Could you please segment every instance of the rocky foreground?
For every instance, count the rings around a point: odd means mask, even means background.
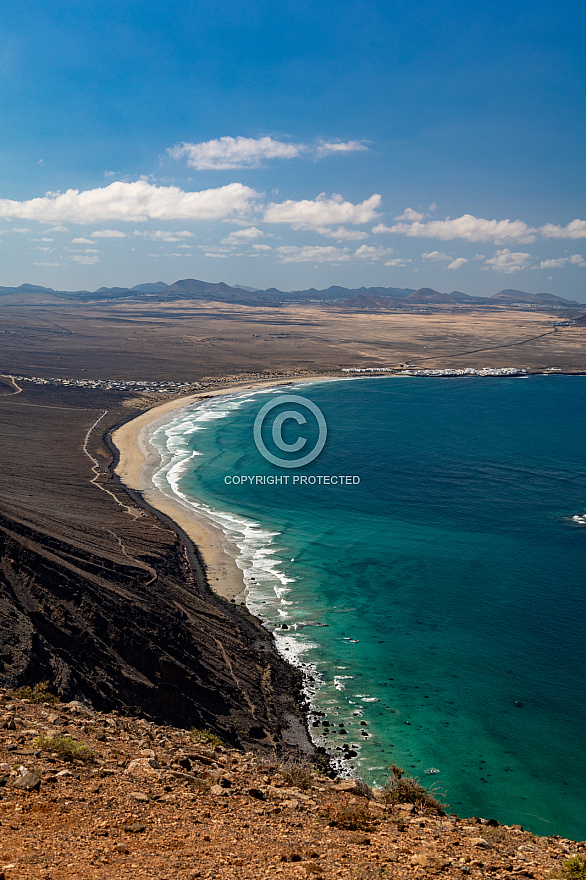
[[[273,760],[225,747],[208,732],[160,726],[141,718],[98,712],[79,702],[61,703],[44,691],[20,692],[20,696],[0,690],[0,878],[7,880],[64,880],[68,878],[148,878],[182,880],[190,878],[329,877],[369,878],[466,877],[492,878],[574,876],[569,870],[586,862],[586,845],[555,837],[540,838],[523,831],[520,826],[500,826],[493,820],[460,818],[439,812],[432,803],[393,803],[397,790],[372,791],[360,781],[331,778],[306,763]]]

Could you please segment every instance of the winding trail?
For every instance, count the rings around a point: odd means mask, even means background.
[[[23,389],[20,387],[12,376],[4,374],[0,374],[0,378],[7,379],[11,382],[15,390],[12,395],[7,396],[14,396],[22,392]]]
[[[143,514],[129,505],[124,504],[114,493],[97,482],[101,474],[99,463],[88,450],[87,446],[91,435],[93,431],[99,423],[107,414],[109,410],[105,410],[94,422],[90,427],[86,433],[82,447],[83,451],[92,463],[92,470],[94,475],[89,482],[111,496],[118,505],[136,520]],[[147,586],[153,583],[158,577],[156,570],[151,566],[137,559],[128,552],[120,536],[110,529],[106,529],[114,538],[117,542],[122,553],[137,566],[143,570],[148,571],[151,579],[143,585]]]

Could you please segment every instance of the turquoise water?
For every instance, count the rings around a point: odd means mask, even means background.
[[[276,631],[280,653],[305,667],[313,708],[331,723],[327,736],[320,722],[311,732],[346,767],[373,783],[383,781],[391,761],[440,789],[453,812],[519,823],[538,833],[586,839],[584,737],[586,729],[586,577],[584,573],[586,526],[571,517],[586,514],[586,377],[549,376],[524,379],[452,379],[390,378],[327,382],[206,401],[202,407],[179,411],[150,438],[164,458],[155,479],[160,488],[203,510],[221,525],[249,585],[248,605]],[[328,424],[328,441],[319,458],[297,471],[268,464],[255,448],[251,429],[260,406],[283,392],[303,395],[321,408]],[[358,475],[355,485],[292,485],[293,475]],[[226,485],[235,475],[286,475],[288,485]],[[289,443],[302,431],[313,444],[314,424],[290,426]],[[357,754],[344,761],[344,742]]]

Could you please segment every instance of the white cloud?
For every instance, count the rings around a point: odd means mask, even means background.
[[[330,229],[326,227],[321,227],[317,230],[322,236],[334,239],[338,241],[358,241],[368,237],[368,233],[357,230],[350,230],[342,226],[341,226],[336,229]]]
[[[442,261],[448,261],[448,262],[452,260],[452,256],[446,253],[435,250],[435,251],[424,253],[421,254],[422,258],[427,260]]]
[[[318,140],[313,150],[317,156],[321,157],[337,153],[344,153],[362,151],[369,149],[363,141],[337,142],[339,141],[329,142]],[[310,146],[304,149],[312,149]]]
[[[377,247],[365,245],[361,245],[355,252],[355,256],[360,259],[379,260],[384,257],[388,256],[394,252],[392,248]]]
[[[230,255],[217,252],[205,252],[204,255],[206,257],[219,258],[223,258],[227,259]]]
[[[549,259],[541,262],[539,268],[543,269],[562,268],[567,265],[573,265],[581,268],[586,267],[586,261],[582,255],[576,254],[569,257],[565,257],[557,259]]]
[[[411,259],[396,258],[386,261],[384,265],[390,267],[405,267],[409,263],[413,261]]]
[[[487,267],[490,267],[494,270],[509,274],[527,268],[532,255],[522,252],[513,253],[507,248],[495,251],[495,256],[485,261]]]
[[[48,233],[56,233],[60,232],[64,233],[69,231],[67,227],[63,226],[55,226],[48,229],[47,230]]]
[[[446,241],[456,239],[461,239],[474,242],[481,241],[491,241],[498,244],[508,241],[529,242],[534,240],[537,230],[528,226],[523,220],[487,220],[466,214],[458,218],[441,220],[400,222],[388,227],[381,224],[373,229],[373,233],[386,233],[403,234],[409,237],[418,237],[435,238]]]
[[[550,223],[546,224],[540,228],[542,236],[548,238],[564,238],[575,239],[586,238],[586,220],[575,219],[563,227],[559,225],[555,225]]]
[[[263,159],[289,159],[299,157],[303,145],[280,142],[269,137],[253,138],[227,136],[205,142],[195,143],[184,142],[166,150],[174,160],[186,159],[188,165],[199,170],[208,170],[212,169],[223,170],[245,167],[258,167]]]
[[[79,238],[74,238],[72,241],[73,244],[90,244],[94,243],[90,240],[92,239],[88,239],[81,237]]]
[[[262,252],[271,251],[272,247],[268,245],[264,244],[259,244],[257,243],[252,245],[252,248],[257,251]]]
[[[226,170],[247,167],[259,167],[264,159],[294,159],[306,154],[322,157],[336,153],[346,153],[367,150],[366,145],[360,141],[343,142],[339,141],[328,142],[321,140],[312,145],[280,141],[267,136],[259,138],[225,136],[205,142],[194,143],[184,142],[166,150],[171,158],[176,160],[185,159],[188,165],[199,170]]]
[[[192,192],[186,192],[175,186],[156,186],[140,180],[130,183],[116,181],[104,187],[85,191],[69,190],[64,193],[48,193],[43,197],[22,201],[0,199],[0,217],[30,219],[49,222],[64,221],[87,224],[103,220],[112,220],[138,222],[151,219],[162,220],[186,219],[199,220],[209,220],[244,214],[250,211],[259,194],[243,184],[234,183],[218,188]]]
[[[71,260],[82,265],[93,265],[99,262],[99,257],[95,256],[90,256],[81,255],[77,256],[73,256]]]
[[[350,260],[349,249],[345,248],[341,249],[334,246],[282,246],[275,249],[279,255],[280,261],[284,263],[293,262],[313,262],[317,263],[328,262],[346,262]]]
[[[370,222],[378,216],[375,209],[379,207],[381,200],[381,195],[375,194],[361,203],[355,204],[344,200],[342,196],[335,194],[328,198],[324,192],[314,200],[304,200],[298,201],[290,200],[280,203],[271,203],[266,207],[263,220],[270,223],[288,223],[295,229],[310,229],[319,231],[332,225],[342,223],[349,223],[355,225]]]
[[[193,249],[193,245],[182,243],[177,246],[178,249]]]
[[[461,268],[465,264],[469,261],[465,258],[461,257],[453,260],[447,267],[448,270],[457,270]]]
[[[106,229],[98,230],[91,233],[92,237],[97,238],[126,238],[126,233],[118,230]]]
[[[159,230],[150,232],[135,230],[133,234],[136,237],[141,237],[152,241],[177,242],[187,238],[193,237],[193,233],[188,231],[172,232],[163,230]]]
[[[265,233],[256,227],[251,227],[235,230],[222,240],[222,244],[231,244],[240,245],[248,241],[252,241],[258,238],[264,237]]]
[[[400,221],[418,221],[423,219],[424,214],[420,213],[409,207],[407,207],[403,212],[403,213],[395,217],[395,220]]]
[[[56,267],[60,265],[62,265],[58,262],[35,262],[32,264],[36,266],[49,267]]]

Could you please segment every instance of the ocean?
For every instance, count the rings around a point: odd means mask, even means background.
[[[586,377],[552,375],[523,378],[454,378],[386,377],[301,384],[216,398],[175,412],[149,438],[162,457],[153,479],[161,490],[204,513],[226,532],[226,544],[247,580],[247,605],[274,633],[280,654],[303,667],[311,706],[310,729],[317,744],[325,746],[343,771],[382,785],[393,762],[437,791],[452,812],[520,824],[536,833],[586,839],[584,738],[586,730],[586,579],[584,568],[586,541]],[[252,434],[259,409],[284,394],[300,395],[322,411],[327,427],[326,445],[316,459],[298,468],[277,466],[261,456]],[[316,420],[306,407],[306,425],[286,419],[280,436],[292,446],[301,434],[312,450],[319,432]],[[297,404],[275,405],[264,426],[266,443],[281,458],[300,456],[277,451],[269,419]]]

